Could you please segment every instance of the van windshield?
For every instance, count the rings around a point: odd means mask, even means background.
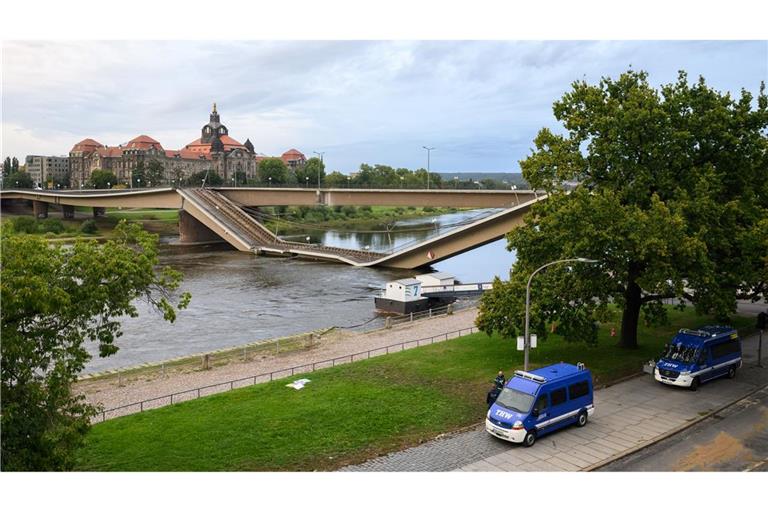
[[[691,363],[695,361],[698,355],[698,348],[693,346],[680,344],[667,344],[662,354],[663,358],[686,363]]]
[[[520,391],[508,388],[504,388],[495,402],[505,408],[517,411],[517,412],[524,413],[529,411],[534,400],[534,396]]]

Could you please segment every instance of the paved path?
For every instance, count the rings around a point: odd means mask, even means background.
[[[574,471],[587,469],[611,461],[618,455],[636,448],[656,438],[662,438],[747,394],[768,384],[768,369],[756,367],[757,335],[744,340],[745,360],[735,379],[719,379],[702,385],[697,392],[660,384],[647,374],[595,392],[595,413],[584,428],[570,427],[539,439],[533,447],[527,448],[502,441],[486,433],[483,426],[357,465],[346,467],[341,471]]]
[[[694,426],[620,460],[602,467],[601,471],[768,471],[768,385],[755,393]]]

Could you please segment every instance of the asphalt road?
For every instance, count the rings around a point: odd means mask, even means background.
[[[598,471],[768,471],[768,386],[760,390],[713,416],[684,431],[617,461],[602,467]]]

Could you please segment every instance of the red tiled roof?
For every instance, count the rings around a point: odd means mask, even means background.
[[[90,138],[86,138],[74,145],[70,152],[81,151],[86,152],[90,152],[98,148],[103,146],[102,144]]]
[[[165,150],[166,157],[171,158],[194,159],[192,160],[205,159],[210,159],[208,153],[200,152],[184,148],[179,150]]]
[[[156,140],[146,135],[140,135],[126,143],[126,147],[132,148],[143,149],[148,149],[154,147],[157,149],[162,149],[161,144]]]
[[[200,137],[194,141],[186,145],[184,149],[206,154],[210,153],[211,147],[211,143],[202,143]],[[244,145],[227,135],[223,135],[219,137],[224,146],[225,150],[231,150],[237,148],[247,150]]]
[[[299,151],[295,149],[291,149],[282,154],[282,158],[289,158],[293,160],[301,158],[301,159],[305,159],[305,155]]]
[[[98,154],[103,157],[116,158],[122,156],[122,148],[118,147],[102,147],[97,149]]]

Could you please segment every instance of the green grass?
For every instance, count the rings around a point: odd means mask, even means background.
[[[522,365],[522,356],[511,341],[476,333],[454,340],[307,374],[311,382],[300,392],[284,386],[297,377],[237,390],[104,422],[94,426],[78,456],[78,470],[156,471],[277,470],[327,470],[421,442],[434,436],[479,422],[485,413],[484,395],[499,368],[508,372]],[[612,324],[602,325],[597,347],[568,343],[554,335],[531,352],[532,366],[541,366],[558,361],[585,362],[593,372],[598,385],[638,372],[642,364],[659,353],[663,345],[679,327],[694,327],[713,322],[686,312],[671,311],[672,326],[640,329],[640,349],[629,351],[618,348],[608,333]],[[751,324],[750,319],[737,318],[733,325],[743,329]]]
[[[148,210],[139,209],[133,210],[118,210],[112,209],[107,212],[106,216],[115,219],[140,220],[154,220],[172,223],[178,223],[178,210],[156,210],[158,209]]]

